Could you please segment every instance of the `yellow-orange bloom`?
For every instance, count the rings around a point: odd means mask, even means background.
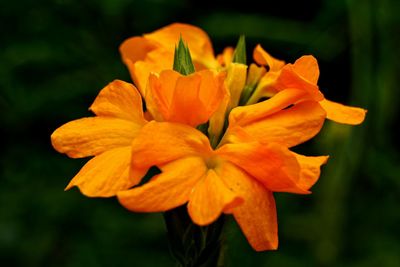
[[[130,168],[131,156],[131,144],[147,121],[144,117],[141,97],[137,89],[133,85],[116,79],[102,90],[90,108],[95,113],[96,117],[84,118],[70,122],[57,129],[51,136],[52,143],[55,149],[73,158],[94,156],[71,181],[66,189],[76,186],[87,196],[109,197],[114,195],[120,190],[129,188],[137,184],[145,173]],[[189,125],[195,127],[208,121],[225,97],[226,90],[224,86],[225,74],[207,70],[184,76],[172,70],[166,70],[159,75],[151,73],[148,93],[152,94],[146,98],[147,106],[153,117],[159,121],[170,121]]]
[[[76,186],[87,196],[107,197],[116,195],[123,206],[132,211],[151,212],[163,212],[187,204],[188,213],[195,224],[202,226],[211,224],[222,214],[232,214],[251,245],[257,251],[276,249],[278,245],[276,210],[273,192],[284,192],[307,194],[320,175],[320,166],[327,162],[328,156],[308,157],[293,152],[289,149],[310,139],[320,131],[326,118],[348,124],[360,124],[364,119],[366,110],[346,106],[326,100],[317,85],[319,70],[316,58],[304,55],[293,64],[288,64],[271,56],[258,45],[253,55],[257,64],[246,65],[232,62],[233,48],[228,48],[215,59],[211,43],[206,33],[200,29],[190,25],[175,23],[151,33],[130,38],[120,46],[123,61],[128,67],[136,86],[117,80],[103,88],[90,108],[96,116],[69,122],[57,129],[50,138],[55,149],[73,158],[92,157],[71,181],[66,189]],[[186,76],[172,70],[176,42],[181,37],[187,42],[197,71]],[[142,185],[137,186],[149,169],[154,166],[160,167],[161,173]],[[267,101],[257,102],[263,97],[270,97]],[[142,98],[146,105],[146,114],[143,110]],[[208,133],[203,129],[208,125]],[[244,103],[251,105],[237,106]]]
[[[313,56],[303,56],[296,60],[294,64],[288,64],[284,65],[283,61],[278,60],[269,55],[259,44],[254,51],[254,59],[259,64],[268,66],[270,69],[260,81],[250,102],[254,103],[262,97],[269,97],[283,90],[290,89],[298,89],[304,91],[305,95],[299,100],[312,99],[319,102],[327,113],[327,118],[340,123],[354,125],[362,123],[365,117],[366,110],[360,108],[347,106],[325,99],[323,95],[320,91],[317,83],[319,76],[319,69],[317,61]]]

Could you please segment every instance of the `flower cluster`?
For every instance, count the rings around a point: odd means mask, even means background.
[[[243,47],[243,38],[236,48],[226,48],[221,55],[215,57],[211,43],[206,33],[197,27],[175,23],[148,34],[127,39],[120,47],[122,58],[129,70],[135,85],[119,80],[115,80],[102,89],[90,108],[95,116],[69,122],[57,129],[51,136],[52,144],[56,150],[73,158],[92,157],[71,181],[66,189],[77,186],[84,195],[92,197],[117,197],[122,205],[131,211],[142,212],[164,212],[186,204],[192,222],[201,226],[212,224],[222,214],[232,214],[252,247],[257,251],[276,249],[278,244],[276,210],[273,192],[285,192],[306,194],[319,177],[321,165],[327,162],[327,156],[305,156],[292,152],[290,148],[309,140],[319,132],[326,119],[353,125],[361,123],[364,119],[366,111],[359,108],[345,106],[325,99],[317,84],[320,69],[314,56],[304,56],[288,64],[271,56],[259,45],[253,50],[254,63],[247,65]],[[154,165],[162,171],[147,182],[139,185],[147,172]]]

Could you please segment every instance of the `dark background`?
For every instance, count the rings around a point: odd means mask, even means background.
[[[174,266],[167,248],[164,223],[160,214],[136,214],[128,212],[113,199],[90,199],[83,196],[76,189],[66,192],[62,190],[87,160],[73,160],[57,153],[51,147],[49,137],[53,130],[68,121],[90,115],[88,108],[100,89],[116,78],[130,81],[129,73],[119,58],[118,46],[125,38],[152,31],[175,21],[191,23],[204,29],[211,36],[216,54],[226,46],[235,44],[240,33],[247,36],[249,57],[257,42],[277,57],[292,62],[303,54],[312,54],[318,58],[321,71],[320,88],[328,99],[368,108],[368,117],[362,126],[350,127],[328,122],[317,138],[296,150],[309,155],[330,154],[331,158],[312,194],[307,196],[276,194],[279,220],[280,247],[278,251],[257,253],[251,249],[233,221],[228,224],[226,260],[230,266],[400,266],[400,205],[399,123],[399,70],[400,2],[393,0],[375,1],[371,0],[263,1],[265,8],[259,2],[247,0],[238,4],[216,1],[152,0],[83,0],[2,1],[0,5],[0,107],[1,136],[0,223],[0,266]]]

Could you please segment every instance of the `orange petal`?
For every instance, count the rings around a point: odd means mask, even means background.
[[[269,190],[265,189],[263,185],[256,180],[252,178],[244,171],[229,163],[225,163],[217,172],[228,187],[243,198],[244,202],[240,205],[232,209],[233,216],[239,225],[251,246],[257,251],[272,250],[277,249],[278,246],[277,219],[275,202],[272,194]]]
[[[137,61],[144,60],[149,52],[154,50],[160,47],[160,44],[152,40],[142,37],[141,37],[135,36],[137,37],[133,37],[126,40],[121,44],[119,48],[122,58],[126,65],[126,61],[128,60],[133,63]]]
[[[102,89],[99,94],[90,108],[96,115],[101,116],[110,117],[114,117],[129,120],[137,123],[142,125],[146,123],[143,113],[142,100],[140,95],[136,88],[131,84],[119,80],[115,80]]]
[[[177,80],[181,76],[178,72],[171,70],[165,70],[158,75],[154,73],[150,74],[148,87],[146,91],[146,106],[154,118],[158,121],[168,121],[170,114],[171,104],[173,100],[174,92]]]
[[[206,155],[212,152],[209,142],[206,136],[199,131],[191,127],[181,124],[162,122],[157,122],[153,121],[147,124],[142,129],[139,135],[135,139],[132,144],[133,162],[132,161],[133,166],[140,169],[145,168],[149,168],[154,165],[159,166],[177,159],[190,156],[202,154]]]
[[[264,97],[269,98],[273,96],[282,90],[277,89],[274,85],[278,78],[280,74],[280,72],[268,72],[260,79],[253,94],[250,99],[249,98],[248,104],[253,104],[258,103],[260,99]]]
[[[224,85],[225,73],[218,73],[208,70],[201,71],[187,76],[184,76],[172,70],[165,70],[160,73],[159,77],[154,74],[150,76],[149,89],[153,97],[154,104],[150,104],[149,108],[154,114],[156,109],[162,116],[164,121],[176,122],[190,125],[194,127],[206,122],[218,108],[226,93]]]
[[[190,196],[188,207],[189,214],[194,223],[203,226],[211,223],[218,219],[218,218],[225,209],[231,209],[241,204],[243,200],[228,188],[226,186],[217,175],[214,170],[209,170],[205,176],[197,183]]]
[[[252,136],[245,131],[241,126],[236,126],[232,127],[230,125],[228,130],[218,144],[218,147],[221,147],[226,144],[233,143],[243,143],[254,142],[255,140]]]
[[[174,96],[174,105],[172,106],[176,114],[179,114],[180,121],[187,120],[189,125],[195,126],[207,122],[220,106],[227,93],[227,90],[224,83],[227,74],[223,72],[216,72],[208,70],[205,70],[195,73],[201,77],[201,82],[197,94],[194,92],[197,91],[187,87],[185,92],[185,77],[181,77],[178,81],[176,90]],[[195,113],[196,115],[189,116],[190,113]],[[200,109],[194,109],[197,105]]]
[[[224,98],[227,93],[227,89],[225,85],[226,72],[217,72],[209,70],[203,70],[196,73],[201,76],[201,83],[198,97],[201,103],[204,110],[204,118],[208,118],[203,122],[206,122],[215,112],[219,107]],[[186,94],[183,94],[180,99],[183,99]],[[193,100],[197,101],[195,97],[193,95]],[[177,95],[173,96],[177,98]],[[200,112],[199,110],[195,112]],[[183,93],[183,91],[180,92]]]
[[[339,103],[333,102],[326,99],[323,100],[319,102],[324,109],[327,113],[327,118],[336,122],[345,124],[356,125],[360,124],[364,121],[365,117],[367,111],[361,108],[346,106]]]
[[[133,37],[126,40],[121,44],[119,48],[123,61],[128,68],[131,75],[132,79],[139,90],[144,97],[149,74],[152,71],[160,71],[160,66],[151,62],[145,62],[148,57],[149,53],[162,49],[162,47],[156,42],[147,39],[143,37]],[[158,58],[163,59],[163,56]],[[160,62],[164,62],[161,59]]]
[[[159,72],[164,69],[171,69],[173,62],[173,51],[167,51],[160,43],[143,37],[132,37],[123,42],[120,47],[120,52],[123,60],[130,72],[133,81],[143,96],[145,95],[145,91],[149,75],[152,72]]]
[[[297,183],[299,179],[299,175],[300,167],[294,155],[286,148],[274,143],[262,144],[255,142],[251,143],[226,144],[216,151],[223,159],[228,160],[254,177],[258,180],[268,189],[272,191],[298,193],[303,194],[308,192],[298,187]]]
[[[55,130],[51,136],[51,141],[54,148],[61,153],[66,153],[69,157],[78,158],[97,155],[105,151],[123,146],[129,146],[140,130],[143,125],[117,118],[103,117],[90,117],[76,120],[67,123]]]
[[[329,156],[306,156],[294,153],[293,153],[295,156],[300,166],[300,178],[298,182],[299,187],[304,189],[305,190],[309,190],[316,182],[319,178],[320,174],[320,167],[327,162]]]
[[[141,61],[133,62],[129,60],[126,60],[125,63],[129,70],[132,79],[134,83],[140,92],[143,97],[146,95],[146,89],[148,81],[148,78],[151,72],[151,67],[147,62]]]
[[[136,172],[137,176],[131,176],[129,172],[131,159],[131,147],[129,146],[124,147],[113,149],[105,152],[95,157],[88,161],[75,177],[71,181],[66,188],[67,190],[74,186],[78,186],[81,192],[88,197],[108,197],[116,195],[117,191],[126,190],[135,185],[136,185],[145,174],[145,172]]]
[[[268,66],[269,67],[269,71],[279,71],[285,64],[284,60],[279,60],[273,57],[268,53],[258,44],[255,48],[253,52],[253,57],[256,62],[260,65]]]
[[[174,57],[174,51],[169,51],[164,48],[155,50],[148,53],[145,61],[150,64],[152,73],[153,72],[159,72],[166,69],[172,69],[173,65]]]
[[[317,84],[318,79],[320,73],[318,63],[316,59],[316,58],[311,55],[305,55],[296,60],[294,64],[293,63],[293,68],[295,72],[306,80],[313,84]]]
[[[267,100],[253,105],[243,106],[237,107],[232,110],[229,117],[229,126],[243,126],[262,119],[287,107],[295,103],[304,97],[304,92],[300,90],[292,89],[288,89],[280,92],[271,98]]]
[[[173,60],[173,53],[164,50],[160,48],[151,52],[147,54],[145,61],[138,61],[136,62],[126,61],[126,65],[127,65],[134,83],[136,84],[143,97],[146,97],[146,90],[149,78],[150,73],[155,72],[153,73],[158,73],[163,70],[172,68]]]
[[[209,68],[214,68],[218,67],[218,61],[214,58],[214,54],[211,42],[207,34],[201,29],[197,27],[191,25],[179,23],[174,23],[151,33],[144,35],[146,39],[160,43],[163,46],[169,51],[174,52],[175,46],[178,42],[181,36],[185,42],[187,42],[192,58],[195,64],[198,69]]]
[[[305,56],[298,60],[295,64],[288,64],[283,67],[278,78],[273,86],[276,90],[280,91],[289,88],[294,88],[304,90],[312,99],[316,101],[320,101],[324,98],[322,93],[320,92],[316,82],[319,74],[318,65],[314,66],[314,63],[317,64],[315,60],[312,56]],[[318,69],[313,69],[316,67]]]
[[[203,83],[201,75],[193,74],[188,76],[180,76],[177,80],[173,90],[173,95],[171,99],[171,103],[167,111],[168,112],[164,118],[167,121],[176,122],[186,124],[195,127],[207,121],[209,117],[208,118],[207,114],[204,109],[204,106],[200,99],[200,85]],[[161,90],[160,93],[164,93]]]
[[[203,160],[197,157],[189,157],[170,162],[162,167],[162,173],[156,176],[142,186],[125,191],[120,191],[117,195],[120,203],[126,208],[132,211],[149,212],[160,212],[169,210],[182,205],[187,202],[192,191],[196,184],[206,173],[206,167]]]
[[[326,117],[326,113],[318,103],[313,101],[303,101],[289,108],[273,114],[264,118],[241,127],[252,137],[261,142],[276,142],[288,147],[291,147],[302,143],[312,138],[319,132],[322,127]]]

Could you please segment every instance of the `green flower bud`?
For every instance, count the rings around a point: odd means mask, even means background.
[[[183,40],[181,35],[177,47],[175,47],[174,61],[173,66],[173,70],[177,71],[183,75],[188,75],[195,72],[195,69],[193,64],[189,49],[187,45]]]
[[[240,63],[246,65],[247,60],[246,51],[246,47],[245,36],[243,35],[242,34],[239,38],[237,45],[234,52],[232,62],[235,63]]]

